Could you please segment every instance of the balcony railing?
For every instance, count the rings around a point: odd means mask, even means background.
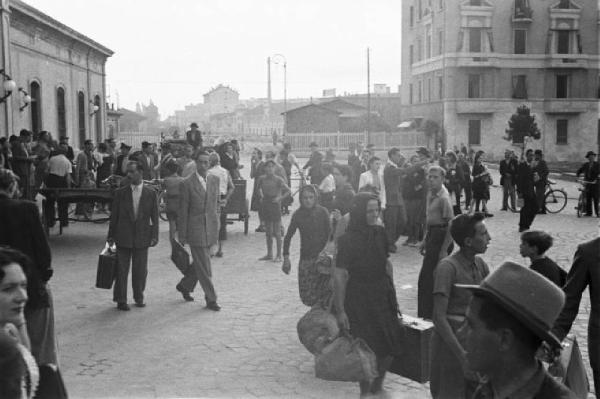
[[[516,22],[531,22],[533,18],[533,11],[530,7],[526,6],[515,6],[515,9],[513,17],[513,21]]]

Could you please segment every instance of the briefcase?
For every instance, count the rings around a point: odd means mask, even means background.
[[[177,268],[185,275],[187,271],[190,266],[190,256],[186,249],[176,240],[172,239],[171,242],[172,251],[171,255],[171,259]]]
[[[563,341],[561,354],[553,363],[549,365],[548,372],[560,382],[561,382],[573,392],[577,398],[587,399],[589,390],[589,383],[585,367],[576,337],[575,335],[568,335]]]
[[[429,381],[430,369],[430,346],[431,336],[434,328],[433,323],[419,318],[403,315],[403,324],[405,331],[404,346],[402,355],[394,358],[389,371],[417,382],[422,383]]]
[[[105,247],[99,256],[98,264],[97,268],[96,285],[97,288],[107,289],[111,289],[113,282],[115,278],[117,265],[117,256],[115,247],[110,247],[107,242]]]

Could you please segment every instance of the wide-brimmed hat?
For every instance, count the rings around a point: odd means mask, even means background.
[[[424,147],[418,147],[416,151],[417,154],[421,154],[425,156],[430,156],[430,153],[428,149]]]
[[[123,142],[120,144],[120,148],[123,149],[130,149],[133,148],[129,145]]]
[[[486,277],[479,286],[456,284],[455,286],[467,289],[490,298],[516,318],[534,334],[553,346],[560,347],[561,343],[551,330],[565,303],[565,295],[561,289],[541,274],[513,262],[505,262],[495,271]]]
[[[596,153],[592,151],[588,151],[585,157],[586,158],[588,158],[590,156],[594,156],[598,155]]]
[[[192,122],[190,125],[191,128],[198,128],[198,124],[196,122]]]

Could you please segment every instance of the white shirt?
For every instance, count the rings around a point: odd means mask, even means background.
[[[140,202],[142,191],[143,186],[143,182],[138,185],[131,185],[132,192],[133,206],[134,212],[134,216],[137,220],[138,214],[139,204]]]
[[[226,195],[228,190],[228,181],[230,176],[228,171],[221,166],[217,164],[209,169],[207,173],[211,175],[215,176],[219,178],[219,190],[221,195]]]
[[[48,169],[49,173],[57,176],[64,177],[71,173],[72,173],[72,166],[71,162],[67,159],[65,155],[61,154],[53,156],[49,159],[48,164]]]
[[[385,186],[383,176],[383,168],[379,168],[377,175],[378,175],[379,179],[379,198],[381,203],[381,207],[385,209],[386,199]],[[373,174],[369,169],[367,171],[361,174],[359,180],[359,189],[367,185],[378,186],[374,182]]]
[[[197,172],[196,171],[196,175],[202,187],[206,190],[206,181],[204,177]]]
[[[330,174],[324,178],[319,186],[319,190],[324,193],[329,193],[334,192],[336,188],[335,183],[334,177]]]

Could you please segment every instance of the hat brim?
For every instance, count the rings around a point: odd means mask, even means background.
[[[505,309],[516,318],[524,325],[529,328],[531,332],[551,345],[558,348],[561,348],[561,341],[550,331],[533,322],[532,314],[528,314],[518,307],[495,292],[479,285],[475,285],[455,284],[455,287],[466,289],[486,297],[494,301],[498,305]]]

